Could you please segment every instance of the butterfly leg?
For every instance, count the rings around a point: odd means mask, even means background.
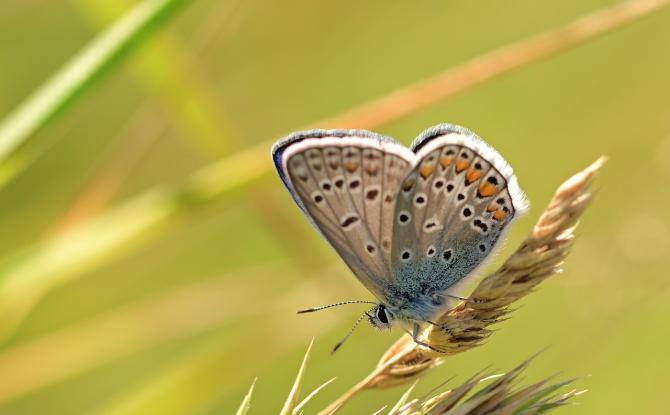
[[[413,330],[411,335],[413,340],[417,345],[425,347],[435,352],[440,353],[446,353],[446,352],[438,349],[426,343],[419,340],[418,341],[418,336],[420,331],[420,327],[418,323],[414,323]]]

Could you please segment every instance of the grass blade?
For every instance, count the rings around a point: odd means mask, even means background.
[[[239,408],[236,413],[236,415],[246,415],[250,407],[251,398],[257,379],[256,377],[253,382],[249,390],[245,396]]]
[[[281,411],[280,410],[280,415],[292,415],[297,405],[298,401],[298,396],[299,392],[304,376],[306,365],[310,355],[314,340],[312,339],[304,356],[303,361],[299,370],[292,388],[286,401]]]
[[[180,5],[186,3],[182,0],[144,0],[139,3],[107,29],[96,37],[11,113],[0,123],[0,161],[5,159],[31,136],[59,113],[71,104],[78,95],[83,92],[106,71],[118,64],[121,57],[132,49],[140,40],[157,27]],[[5,183],[12,175],[0,174]]]

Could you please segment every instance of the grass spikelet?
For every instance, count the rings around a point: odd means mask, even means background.
[[[514,385],[518,383],[519,376],[528,366],[532,359],[525,361],[507,373],[495,376],[478,374],[465,381],[460,385],[454,388],[430,397],[415,399],[402,407],[390,412],[389,415],[450,415],[535,414],[542,413],[566,404],[568,400],[583,392],[574,390],[563,394],[557,394],[558,390],[573,382],[569,381],[548,385],[549,379],[544,379],[529,386],[519,388]],[[471,393],[478,388],[477,392]]]

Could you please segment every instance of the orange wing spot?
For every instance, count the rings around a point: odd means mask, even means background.
[[[464,170],[470,165],[470,161],[466,160],[458,160],[456,163],[456,172],[459,173]]]
[[[420,174],[424,179],[431,175],[433,171],[433,166],[429,164],[426,164],[421,167],[419,171]]]
[[[414,184],[414,180],[412,179],[408,179],[402,184],[403,191],[407,191],[411,190]]]
[[[350,173],[351,173],[355,172],[358,168],[358,163],[352,162],[348,162],[344,164],[345,169]]]
[[[487,197],[491,196],[495,193],[497,189],[496,188],[493,184],[487,182],[483,182],[480,186],[478,192],[481,198],[482,197]],[[498,206],[496,206],[490,211],[496,210]],[[493,203],[489,206],[494,205]]]
[[[493,202],[489,204],[486,210],[488,212],[492,212],[497,210],[498,209],[498,205],[494,202]]]
[[[442,167],[446,169],[452,161],[452,159],[448,157],[444,157],[444,156],[440,158],[439,162]]]
[[[371,176],[375,176],[377,174],[378,170],[378,166],[374,164],[369,164],[366,168],[367,173],[371,175]]]
[[[503,211],[499,209],[498,211],[497,209],[493,215],[493,218],[498,221],[502,221],[506,217],[506,213]]]
[[[469,184],[475,181],[481,176],[481,172],[480,171],[473,168],[472,168],[468,170],[466,177],[466,179],[468,183]]]

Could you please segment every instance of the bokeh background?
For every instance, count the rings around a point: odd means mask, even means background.
[[[317,338],[303,390],[308,391],[332,377],[338,378],[306,407],[313,414],[367,374],[400,332],[378,332],[363,326],[333,358],[328,352],[362,310],[355,305],[312,315],[295,316],[298,308],[346,299],[371,298],[302,217],[272,171],[268,143],[286,133],[329,118],[497,48],[561,26],[617,0],[364,2],[198,0],[178,9],[115,61],[54,117],[0,161],[0,414],[233,414],[254,378],[258,377],[251,414],[276,413],[282,405],[310,338]],[[444,121],[471,127],[500,151],[514,167],[533,206],[529,215],[515,224],[498,264],[525,236],[558,184],[603,153],[610,159],[596,184],[597,196],[579,228],[579,238],[562,275],[553,277],[523,301],[484,346],[448,359],[419,383],[418,394],[453,376],[461,380],[486,367],[505,370],[543,349],[528,373],[528,382],[557,373],[589,391],[561,413],[664,413],[670,404],[670,278],[667,267],[670,250],[670,7],[575,47],[471,88],[375,129],[407,144],[423,129]],[[0,117],[6,116],[101,32],[141,2],[3,0],[0,10]],[[343,415],[369,413],[397,399],[403,389],[365,392],[342,411]]]

